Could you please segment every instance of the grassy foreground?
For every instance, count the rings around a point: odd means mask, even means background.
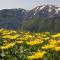
[[[60,33],[52,34],[50,32],[36,33],[24,32],[20,32],[20,33],[16,31],[12,30],[0,29],[0,60],[60,60]]]

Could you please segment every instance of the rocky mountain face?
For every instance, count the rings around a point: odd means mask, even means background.
[[[60,32],[60,26],[59,28],[60,24],[60,7],[59,7],[52,5],[41,5],[43,6],[38,6],[35,8],[34,8],[31,10],[17,9],[8,9],[0,10],[0,28],[14,29],[20,29],[25,31],[38,32],[46,31],[55,32]]]

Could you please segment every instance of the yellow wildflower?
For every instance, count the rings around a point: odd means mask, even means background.
[[[56,45],[52,45],[48,44],[44,46],[43,45],[42,49],[53,49],[57,46]]]
[[[57,41],[55,40],[49,40],[49,44],[53,45],[57,44]]]
[[[59,47],[55,47],[55,51],[60,51],[60,45]]]
[[[19,44],[22,44],[24,42],[22,41],[15,41]]]
[[[60,43],[60,40],[57,40],[57,43]]]
[[[39,51],[37,52],[36,52],[32,55],[31,56],[27,56],[27,58],[28,60],[35,59],[43,58],[44,54],[48,52],[43,51]]]
[[[60,33],[58,33],[56,34],[51,36],[54,38],[60,37]]]
[[[6,35],[4,36],[3,37],[3,38],[8,39],[15,39],[20,36],[18,35],[12,35],[14,36],[10,35]]]
[[[46,40],[45,41],[49,39],[49,37],[46,37],[42,40]]]
[[[0,46],[0,49],[6,49],[11,48],[16,44],[14,43],[8,43],[10,44],[6,44],[5,46]]]
[[[37,41],[33,40],[35,41],[26,42],[26,44],[31,45],[31,46],[39,44],[43,42],[44,41]]]

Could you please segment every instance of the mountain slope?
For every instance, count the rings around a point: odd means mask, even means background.
[[[29,30],[32,32],[35,32],[33,31],[38,32],[45,31],[56,32],[60,32],[60,26],[59,28],[60,22],[60,7],[57,7],[53,5],[48,5],[44,6],[39,6],[33,9],[28,13],[27,20],[24,20],[23,23],[23,29],[30,31]]]
[[[16,29],[20,28],[24,19],[26,14],[26,10],[22,9],[3,9],[5,10],[1,10],[0,13],[0,28],[5,28],[12,29]]]

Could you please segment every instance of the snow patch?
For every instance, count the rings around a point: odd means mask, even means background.
[[[50,4],[49,8],[53,7],[51,6]]]
[[[36,15],[36,13],[33,14]]]
[[[55,13],[58,13],[58,11],[57,9]]]
[[[51,12],[52,10],[52,6],[50,4],[48,12]]]
[[[39,10],[42,10],[45,6],[42,6],[42,8],[41,6]]]
[[[53,10],[49,8],[48,12],[51,12]]]
[[[56,11],[57,14],[60,10],[60,8],[57,8]]]
[[[38,11],[38,6],[37,9]]]
[[[56,10],[60,10],[60,8],[59,8]]]

